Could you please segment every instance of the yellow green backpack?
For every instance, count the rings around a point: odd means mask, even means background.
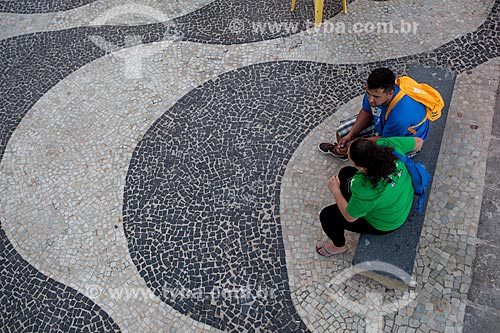
[[[444,106],[444,101],[440,94],[437,90],[426,84],[422,84],[407,76],[404,76],[396,79],[396,84],[401,89],[393,98],[385,114],[385,120],[387,120],[389,114],[395,106],[404,95],[407,95],[414,100],[424,105],[426,109],[426,115],[422,121],[416,125],[409,127],[408,129],[412,134],[416,134],[415,128],[423,124],[427,119],[434,121],[441,117],[441,111]]]

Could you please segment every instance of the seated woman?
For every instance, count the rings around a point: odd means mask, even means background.
[[[368,139],[357,139],[352,142],[348,150],[348,157],[352,166],[343,167],[337,176],[329,178],[328,185],[337,203],[326,207],[320,212],[320,219],[323,229],[330,241],[321,242],[316,245],[316,251],[323,256],[329,256],[342,253],[347,250],[345,243],[344,230],[361,233],[378,234],[387,234],[397,229],[403,225],[407,218],[411,209],[414,196],[414,192],[410,175],[405,166],[393,153],[394,149],[402,155],[422,149],[423,139],[415,137],[394,137],[390,138],[381,138],[375,141]]]

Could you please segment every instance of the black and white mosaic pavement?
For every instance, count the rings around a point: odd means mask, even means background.
[[[197,10],[175,19],[171,23],[160,22],[156,25],[149,26],[143,30],[147,34],[155,31],[163,35],[164,27],[174,25],[187,40],[203,43],[232,44],[255,42],[287,36],[303,31],[313,25],[314,11],[313,1],[307,1],[301,0],[297,1],[296,9],[291,13],[291,1],[275,1],[257,0],[252,2],[228,0],[216,0]],[[28,14],[62,11],[67,10],[91,3],[96,0],[50,1],[0,1],[0,12],[8,12]],[[341,11],[341,0],[326,4],[323,11],[323,19],[327,20]],[[114,17],[117,13],[114,8],[106,9],[105,5],[96,1],[93,6],[97,7],[101,6],[103,17],[107,16]],[[140,7],[135,14],[149,16],[149,12],[143,12]]]
[[[303,62],[274,62],[246,67],[226,74],[195,89],[183,98],[151,127],[137,147],[130,165],[123,209],[130,253],[141,275],[152,290],[166,303],[195,319],[216,327],[236,331],[259,327],[274,331],[307,331],[296,313],[290,299],[279,218],[279,189],[286,162],[305,135],[343,103],[361,93],[364,78],[372,67],[390,66],[400,74],[405,72],[409,63],[438,66],[458,72],[466,71],[500,55],[500,1],[496,1],[488,18],[477,31],[458,38],[431,52],[362,65],[331,65]],[[117,49],[124,48],[126,35],[140,34],[143,44],[164,39],[165,29],[154,26],[80,28],[26,35],[0,41],[0,58],[2,65],[0,89],[2,100],[0,107],[0,157],[4,152],[9,138],[23,117],[42,95],[72,72],[107,53],[88,40],[90,35],[100,36],[115,44]],[[69,288],[44,276],[20,257],[0,229],[2,266],[0,293],[2,319],[10,331],[26,331],[36,327],[52,331],[66,331],[67,327],[84,331],[118,330],[112,319],[88,299]],[[273,298],[254,295],[243,298],[209,300],[177,297],[168,292],[180,287],[205,294],[216,293],[219,288],[236,289],[246,287],[273,293]],[[189,30],[195,24],[178,19],[185,40],[209,43],[240,43],[248,41],[212,35],[199,26]]]
[[[4,0],[0,2],[0,13],[4,12],[11,13],[28,14],[43,13],[63,11],[73,9],[93,2],[97,0],[38,0],[34,1],[26,0]]]
[[[291,1],[277,1],[271,2],[264,0],[259,0],[250,2],[226,0],[218,0],[194,12],[174,20],[175,24],[183,34],[187,40],[203,43],[230,44],[248,43],[289,36],[304,30],[313,26],[314,10],[313,1],[298,0],[294,12],[291,12]],[[323,19],[326,20],[341,12],[341,1],[336,2],[330,2],[324,6]]]
[[[418,63],[449,68],[461,72],[499,55],[498,43],[483,43],[484,39],[498,38],[498,27],[486,22],[484,33],[470,34],[433,52],[364,66],[338,66],[299,62],[278,62],[251,66],[221,76],[192,91],[157,121],[137,147],[132,159],[127,180],[123,215],[130,253],[141,275],[157,295],[174,308],[198,320],[224,330],[240,331],[253,327],[285,332],[303,330],[291,305],[282,242],[279,215],[279,185],[288,159],[307,133],[315,127],[341,104],[361,93],[362,83],[360,79],[366,77],[371,66],[385,65],[403,74],[408,63]],[[211,300],[221,290],[241,290],[246,288],[252,291],[271,290],[276,297],[270,305],[268,299],[259,299],[256,293],[244,298]],[[197,292],[205,298],[197,300],[165,293],[165,289]]]
[[[7,238],[3,229],[0,229],[0,265],[1,269],[0,316],[1,332],[119,332],[120,328],[116,325],[111,317],[92,301],[75,290],[45,276],[24,260],[14,249]]]

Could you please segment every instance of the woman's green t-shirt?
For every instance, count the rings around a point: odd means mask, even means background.
[[[402,161],[396,160],[396,170],[390,177],[391,181],[382,181],[375,187],[365,175],[360,172],[356,173],[351,182],[351,191],[352,195],[346,208],[349,215],[355,218],[359,218],[363,217],[375,228],[382,231],[390,231],[399,228],[406,220],[411,209],[414,196],[414,190],[412,184],[411,177]],[[413,137],[395,137],[391,138],[382,138],[377,140],[377,144],[383,146],[390,146],[403,155],[415,149],[415,141]]]

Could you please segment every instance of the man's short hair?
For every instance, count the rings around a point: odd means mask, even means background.
[[[395,75],[390,69],[386,68],[377,68],[372,71],[367,80],[367,85],[368,89],[376,89],[383,88],[386,93],[388,93],[394,89],[395,79]]]

